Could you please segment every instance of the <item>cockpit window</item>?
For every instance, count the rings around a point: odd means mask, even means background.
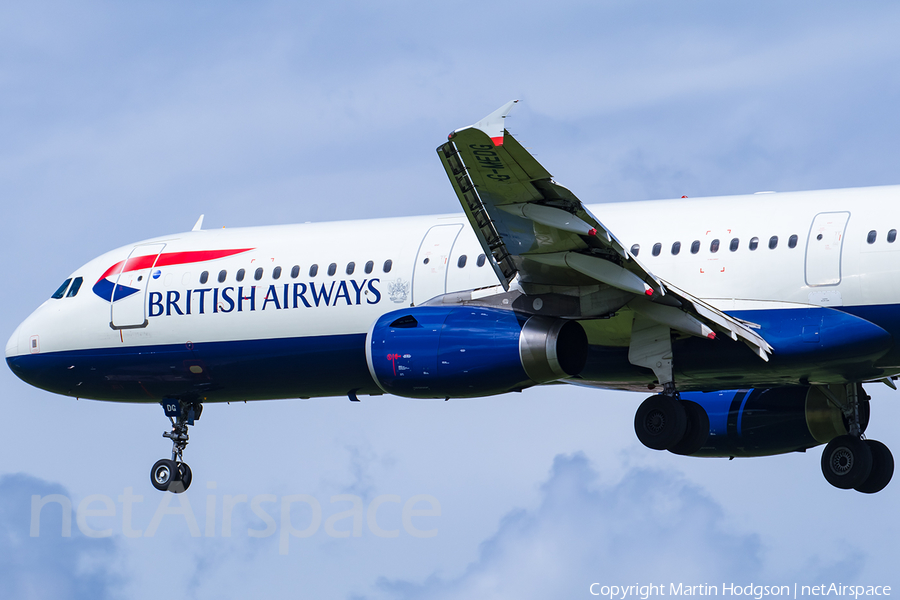
[[[65,297],[72,297],[76,296],[83,282],[83,277],[76,277],[73,282],[71,287]]]
[[[62,299],[68,287],[72,280],[70,277],[68,280],[67,278],[50,298],[57,299]]]

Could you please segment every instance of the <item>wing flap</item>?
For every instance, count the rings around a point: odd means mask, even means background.
[[[705,322],[715,331],[729,335],[735,341],[741,340],[757,353],[763,360],[768,361],[768,354],[772,353],[772,347],[765,339],[745,323],[728,315],[712,306],[667,282],[663,282],[671,294],[678,297],[684,305],[685,310],[695,315]]]

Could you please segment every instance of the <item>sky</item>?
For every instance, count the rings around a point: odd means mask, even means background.
[[[520,100],[505,124],[561,182],[586,203],[899,184],[900,8],[891,2],[492,2],[58,2],[0,3],[0,206],[4,261],[0,262],[0,334],[6,336],[77,267],[103,252],[138,240],[190,229],[201,213],[208,228],[456,212],[459,206],[434,151],[450,131],[477,121],[510,99]],[[590,598],[590,584],[613,585],[830,585],[900,586],[897,570],[900,483],[872,496],[832,489],[821,476],[819,450],[759,459],[695,459],[647,450],[633,437],[633,414],[643,395],[556,386],[485,399],[430,402],[383,396],[351,404],[344,397],[207,406],[185,453],[195,479],[186,495],[158,494],[148,483],[149,466],[171,452],[161,407],[80,401],[33,389],[1,369],[0,400],[6,424],[0,443],[0,587],[16,598],[153,598],[177,590],[183,598],[266,597],[365,599],[503,599]],[[867,386],[874,402],[868,435],[898,449],[898,393],[880,384]]]

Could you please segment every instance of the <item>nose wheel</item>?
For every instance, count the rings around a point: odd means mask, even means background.
[[[157,490],[181,493],[189,489],[192,479],[192,473],[190,467],[183,460],[183,452],[189,441],[188,426],[193,424],[199,417],[203,406],[198,402],[191,402],[175,399],[168,399],[161,403],[172,424],[172,431],[164,432],[162,436],[173,440],[172,459],[161,459],[156,462],[151,469],[150,476],[151,483]]]
[[[161,459],[154,464],[151,470],[151,483],[157,490],[178,493],[184,492],[189,488],[192,478],[192,473],[190,467],[184,462],[179,463],[170,459]]]

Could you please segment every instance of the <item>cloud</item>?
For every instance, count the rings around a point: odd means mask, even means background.
[[[437,573],[421,583],[382,580],[379,588],[393,598],[441,599],[462,597],[534,599],[587,596],[590,584],[625,585],[656,583],[717,584],[722,581],[748,581],[762,572],[762,546],[758,536],[734,531],[727,524],[722,507],[698,487],[675,474],[651,469],[633,469],[616,485],[598,483],[598,475],[583,453],[556,456],[548,481],[542,487],[542,501],[534,511],[515,510],[502,519],[496,534],[481,544],[479,557],[458,577],[443,577]]]
[[[30,536],[32,494],[44,497],[54,494],[70,497],[62,486],[19,473],[0,477],[0,587],[5,598],[87,599],[100,600],[117,595],[115,591],[121,581],[115,570],[116,546],[112,539],[89,539],[81,535],[76,525],[75,514],[71,515],[72,532],[70,537],[63,537],[63,516],[57,503],[48,503],[41,512],[39,536]]]

